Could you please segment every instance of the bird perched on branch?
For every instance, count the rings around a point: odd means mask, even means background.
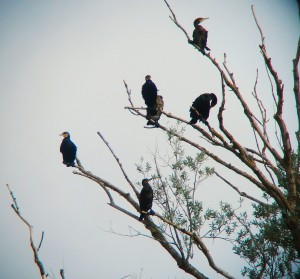
[[[158,91],[156,86],[154,82],[151,80],[151,76],[148,74],[145,78],[146,82],[143,84],[142,89],[142,96],[144,100],[147,107],[147,120],[152,119],[153,115],[154,117],[154,121],[158,120],[160,117],[161,113],[158,112],[158,106],[161,106],[161,103],[163,103],[162,97],[158,97],[157,92]],[[147,125],[154,125],[156,124],[151,121],[147,121]]]
[[[155,104],[154,109],[151,109],[147,108],[147,114],[146,118],[148,119],[147,125],[153,125],[156,127],[160,126],[159,125],[158,120],[159,120],[163,110],[164,104],[163,98],[161,95],[157,95],[156,99],[156,103]]]
[[[155,215],[155,213],[152,209],[153,197],[153,190],[149,183],[150,180],[153,180],[151,179],[143,179],[142,181],[142,185],[143,187],[140,193],[139,201],[141,213],[139,218],[140,222],[146,215]]]
[[[192,118],[190,122],[188,123],[192,124],[196,124],[198,120],[202,121],[203,122],[207,125],[208,125],[207,118],[208,120],[210,109],[213,107],[217,104],[217,96],[213,93],[204,93],[197,97],[193,103],[190,109],[190,117]]]
[[[195,30],[194,28],[193,35],[193,41],[190,41],[190,44],[191,43],[198,46],[203,55],[206,55],[205,50],[210,50],[207,46],[207,42],[208,32],[204,27],[200,25],[200,23],[209,18],[200,18],[202,17],[195,19],[194,24]]]
[[[76,153],[77,149],[76,145],[72,142],[70,138],[70,134],[68,132],[64,132],[59,136],[63,136],[64,138],[60,146],[60,152],[62,153],[63,159],[63,164],[64,164],[68,167],[72,166],[73,168],[75,165]]]

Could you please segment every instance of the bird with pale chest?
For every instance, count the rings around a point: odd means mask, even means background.
[[[200,23],[209,18],[200,18],[202,17],[195,19],[194,24],[195,30],[194,28],[193,35],[193,40],[188,42],[197,46],[198,46],[203,55],[206,55],[205,50],[210,50],[207,46],[208,31],[201,25],[200,24]]]

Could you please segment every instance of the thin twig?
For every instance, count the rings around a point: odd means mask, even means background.
[[[44,235],[44,231],[42,231],[42,234],[40,242],[38,247],[37,250],[38,252],[40,249],[43,241]]]
[[[269,207],[269,205],[268,204],[261,201],[249,195],[244,192],[242,192],[238,189],[239,188],[235,186],[231,183],[218,173],[219,172],[214,171],[215,174],[227,184],[236,191],[239,195],[251,200],[259,204],[264,206]]]
[[[15,198],[13,193],[10,189],[9,185],[8,184],[6,185],[10,193],[11,197],[13,201],[12,207],[15,212],[22,221],[28,228],[29,229],[30,245],[34,255],[34,260],[39,270],[41,278],[44,279],[48,276],[45,271],[42,261],[39,259],[38,250],[34,244],[33,239],[33,234],[32,225],[22,216],[18,206],[16,198]]]
[[[110,146],[109,144],[104,137],[100,132],[96,132],[108,148],[111,153],[117,162],[127,182],[128,182],[138,198],[139,196],[139,192],[129,178],[123,167],[121,162],[120,161],[120,160],[116,155],[113,150]]]

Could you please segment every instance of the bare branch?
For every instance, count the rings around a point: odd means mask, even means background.
[[[38,247],[37,250],[38,252],[40,249],[43,241],[44,235],[44,231],[42,231],[42,234],[40,242]]]
[[[260,44],[264,45],[265,36],[264,38],[262,30],[257,20],[254,9],[254,5],[251,5],[251,7],[255,21],[258,28],[261,36],[261,39],[262,43]]]
[[[192,41],[191,40],[186,30],[181,26],[177,20],[176,16],[175,15],[175,14],[171,8],[169,4],[166,0],[163,1],[166,3],[166,4],[172,15],[171,17],[170,15],[170,19],[182,30],[186,37],[187,37],[188,41]],[[199,47],[198,48],[199,50]]]
[[[33,239],[33,235],[32,226],[21,214],[19,208],[17,204],[17,201],[13,194],[13,193],[10,189],[9,185],[8,184],[6,185],[10,193],[11,197],[13,201],[13,204],[11,205],[15,212],[25,225],[28,227],[29,231],[30,241],[30,245],[34,255],[34,260],[39,269],[40,275],[42,279],[46,279],[47,275],[44,269],[44,267],[42,261],[39,259],[38,250],[34,244]]]
[[[255,202],[260,204],[261,205],[269,207],[269,205],[268,204],[261,201],[249,195],[244,192],[242,192],[238,189],[239,188],[235,186],[219,174],[218,172],[214,171],[215,174],[227,184],[236,191],[239,195],[251,200]]]
[[[135,193],[137,197],[139,197],[139,193],[135,186],[134,185],[129,178],[124,169],[121,163],[119,158],[116,155],[112,149],[109,144],[105,139],[103,135],[99,132],[96,132],[106,145],[117,162],[125,178],[130,185],[133,190]]]
[[[300,99],[299,72],[299,68],[298,68],[300,57],[300,38],[299,38],[297,47],[296,56],[294,60],[293,61],[293,66],[294,84],[294,88],[293,88],[295,96],[297,113],[298,117],[298,130],[296,133],[297,138],[298,142],[298,147],[300,150]],[[300,10],[300,6],[299,4],[299,8]]]

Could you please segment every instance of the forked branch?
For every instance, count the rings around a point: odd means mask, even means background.
[[[42,238],[38,247],[37,249],[36,247],[33,240],[33,234],[32,225],[23,217],[21,213],[15,197],[8,184],[6,185],[9,191],[11,197],[13,201],[13,203],[11,206],[15,212],[24,224],[28,227],[29,231],[30,245],[34,255],[34,260],[36,264],[38,267],[41,278],[44,279],[48,276],[45,271],[43,264],[39,257],[38,252],[42,242],[44,233],[42,234]]]

